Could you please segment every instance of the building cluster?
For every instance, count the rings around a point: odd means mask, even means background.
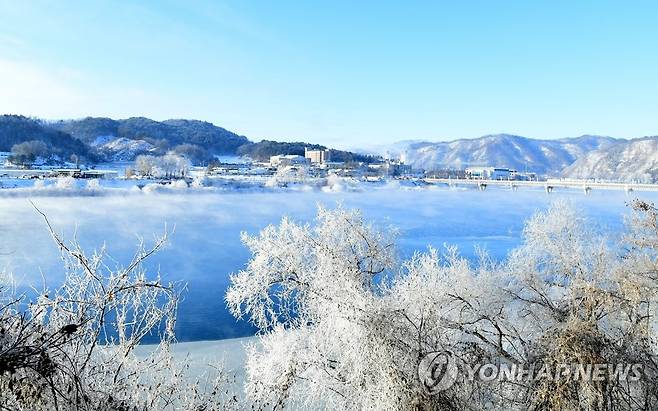
[[[88,169],[69,163],[65,165],[68,167],[59,167],[43,165],[28,167],[16,165],[10,161],[12,154],[11,152],[0,152],[0,178],[37,179],[63,177],[69,177],[85,179],[93,178],[108,179],[116,178],[119,173],[115,170]]]
[[[172,157],[172,161],[166,162],[167,156],[160,158],[149,156],[140,156],[135,163],[135,168],[130,170],[137,175],[169,178],[186,176],[188,170],[213,175],[240,176],[275,176],[292,175],[306,177],[327,177],[332,174],[341,177],[359,178],[372,181],[387,178],[436,178],[509,181],[538,181],[537,173],[530,172],[520,172],[511,168],[488,166],[475,166],[462,169],[440,169],[429,171],[417,170],[400,160],[384,159],[373,162],[353,162],[333,161],[331,149],[311,149],[305,148],[304,155],[290,154],[281,154],[270,156],[269,161],[257,162],[216,163],[205,169],[190,166],[189,162],[184,164]],[[68,169],[43,166],[29,168],[20,168],[10,164],[10,152],[0,152],[0,177],[25,178],[43,178],[63,176],[70,176],[76,178],[116,178],[119,174],[113,170],[93,170],[71,164]]]
[[[536,173],[531,173],[527,172],[521,173],[514,169],[498,167],[469,167],[464,170],[464,178],[469,179],[496,180],[523,181],[533,181],[538,179]]]
[[[310,150],[307,147],[303,156],[299,155],[276,155],[270,157],[270,166],[278,168],[280,167],[299,166],[311,167],[326,168],[333,164],[338,164],[331,161],[331,151],[326,149]]]
[[[58,178],[56,177],[70,177],[84,179],[90,179],[94,178],[99,179],[113,179],[118,177],[118,170],[112,170],[82,169],[78,168],[43,168],[39,169],[0,169],[0,177],[8,178],[29,179]]]
[[[383,160],[371,163],[333,161],[330,149],[306,149],[304,155],[288,154],[273,155],[267,162],[255,162],[247,164],[230,164],[224,163],[214,166],[209,170],[210,174],[220,175],[224,174],[235,175],[273,175],[284,172],[298,171],[309,177],[325,177],[332,174],[344,177],[367,178],[400,177],[413,176],[412,167],[397,160]]]

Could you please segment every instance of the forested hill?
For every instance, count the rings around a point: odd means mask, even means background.
[[[89,117],[78,120],[46,121],[14,115],[2,115],[0,119],[0,151],[19,151],[24,158],[29,159],[57,154],[59,158],[67,160],[71,154],[76,154],[86,161],[129,161],[141,154],[163,154],[169,151],[174,151],[189,158],[196,164],[206,164],[217,155],[227,154],[248,156],[256,160],[267,161],[270,156],[280,154],[304,154],[304,148],[322,149],[326,146],[301,142],[281,142],[271,141],[251,142],[245,137],[205,121],[179,119],[162,121],[161,122],[142,117],[136,117],[120,120]],[[336,161],[349,161],[372,162],[375,157],[332,149],[332,158]]]
[[[198,145],[215,154],[234,154],[241,145],[249,143],[247,138],[207,122],[192,120],[168,120],[160,122],[142,117],[135,117],[123,120],[115,120],[108,118],[98,118],[89,117],[79,120],[72,120],[50,123],[51,127],[61,130],[86,143],[93,145],[99,137],[125,138],[131,140],[142,140],[157,147],[165,148],[185,144]]]
[[[43,142],[42,146],[49,150],[50,154],[55,154],[63,159],[67,160],[74,154],[82,158],[90,155],[88,146],[81,141],[73,137],[69,134],[44,125],[41,121],[34,119],[16,115],[0,115],[0,151],[6,152],[11,151],[13,147],[22,143],[37,141]]]

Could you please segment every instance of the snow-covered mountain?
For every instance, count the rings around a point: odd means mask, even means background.
[[[592,151],[608,147],[618,141],[610,137],[585,135],[580,137],[551,140],[541,140],[506,134],[496,134],[474,139],[463,139],[446,142],[419,142],[397,143],[389,147],[381,154],[387,154],[393,157],[397,157],[416,168],[431,169],[452,168],[461,169],[471,166],[486,166],[509,167],[522,171],[526,170],[544,174],[559,174],[563,169],[588,153]]]
[[[98,152],[111,161],[126,161],[133,160],[137,155],[148,153],[155,151],[155,146],[152,144],[143,140],[134,140],[122,137],[118,138],[111,136],[99,136],[91,143],[91,147],[95,147]]]
[[[622,140],[610,146],[594,151],[579,159],[563,171],[563,176],[570,178],[594,178],[619,181],[636,181],[650,183],[658,182],[658,137],[647,137],[631,140]]]

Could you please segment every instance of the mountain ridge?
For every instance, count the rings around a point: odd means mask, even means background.
[[[536,172],[540,174],[557,174],[590,151],[609,146],[619,140],[606,136],[585,135],[578,137],[570,137],[551,140],[537,139],[511,134],[491,134],[473,139],[457,139],[449,141],[435,142],[412,142],[400,148],[397,153],[389,153],[397,156],[406,163],[418,168],[431,169],[437,169],[456,168],[461,169],[471,166],[490,166],[507,167]]]
[[[305,147],[323,149],[327,146],[302,142],[285,142],[266,140],[256,142],[206,121],[187,119],[152,120],[144,117],[133,117],[117,120],[104,117],[87,117],[76,120],[47,121],[18,115],[1,115],[0,120],[0,151],[8,151],[18,144],[25,159],[29,161],[31,149],[43,151],[44,144],[55,158],[66,160],[74,157],[87,162],[108,161],[130,161],[140,154],[148,153],[156,155],[171,151],[193,158],[196,164],[207,164],[215,155],[228,154],[246,155],[258,160],[267,160],[271,154],[303,154]],[[458,139],[436,142],[410,139],[377,148],[377,153],[387,157],[396,157],[418,169],[432,170],[445,169],[463,169],[470,166],[486,166],[507,167],[539,174],[572,178],[597,178],[622,181],[634,180],[648,182],[658,182],[658,135],[628,140],[604,136],[586,134],[581,136],[555,139],[537,139],[513,134],[497,133],[470,139]],[[348,151],[331,150],[336,161],[359,162],[376,161],[376,157]]]
[[[561,175],[567,178],[582,178],[612,180],[628,182],[635,181],[646,183],[654,183],[658,181],[658,136],[647,136],[628,140],[618,140],[615,144],[608,147],[593,151],[582,157],[568,167],[564,169]]]

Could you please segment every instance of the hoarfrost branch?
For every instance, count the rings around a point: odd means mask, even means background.
[[[261,346],[252,346],[247,365],[247,396],[259,406],[282,408],[289,406],[340,409],[478,410],[482,409],[537,410],[641,410],[658,408],[655,356],[656,336],[654,315],[658,293],[658,212],[653,205],[635,201],[627,235],[617,245],[593,229],[589,221],[568,205],[560,202],[526,222],[522,244],[502,262],[494,262],[483,253],[478,263],[461,258],[454,248],[417,253],[407,261],[398,261],[394,248],[395,234],[366,223],[357,211],[320,209],[315,224],[299,225],[285,218],[279,226],[269,226],[256,236],[242,235],[253,256],[244,270],[232,276],[226,298],[228,306],[237,318],[246,318],[261,329]],[[573,379],[536,379],[484,381],[472,377],[479,365],[504,363],[528,369],[532,366],[556,367],[560,364],[642,364],[645,378],[629,381]],[[453,384],[439,392],[428,392],[418,377],[420,360],[432,352],[447,352],[461,370]]]
[[[66,275],[63,284],[55,290],[45,290],[33,299],[17,294],[14,287],[0,284],[0,410],[106,410],[227,409],[237,407],[237,399],[227,392],[224,383],[229,377],[219,368],[209,381],[194,380],[186,375],[187,365],[173,361],[170,348],[175,339],[174,325],[181,286],[162,282],[159,276],[149,277],[143,266],[143,262],[162,249],[167,240],[167,233],[156,239],[154,245],[148,248],[142,243],[130,262],[125,267],[110,267],[105,263],[108,259],[104,247],[89,256],[76,241],[67,242],[54,231],[45,215],[39,209],[54,241],[60,250]],[[157,334],[160,343],[147,354],[138,356],[134,350],[145,337]]]

